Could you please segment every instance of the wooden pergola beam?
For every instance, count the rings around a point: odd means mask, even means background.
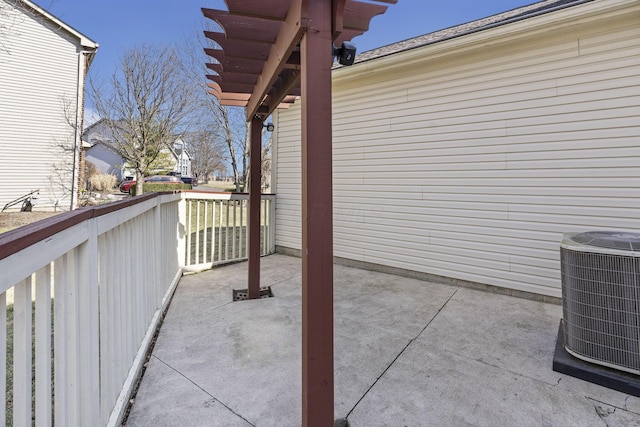
[[[303,0],[292,0],[285,20],[281,26],[268,58],[264,64],[261,75],[260,75],[247,105],[246,112],[247,121],[250,121],[256,115],[265,97],[270,90],[281,71],[284,69],[291,54],[295,49],[307,28],[307,20],[302,15],[303,10],[302,7]],[[271,113],[262,112],[263,120]],[[282,98],[288,94],[284,93]]]
[[[263,122],[276,108],[292,103],[297,95],[302,95],[301,175],[302,181],[302,425],[306,427],[324,427],[334,425],[333,322],[332,109],[331,71],[333,63],[332,47],[365,32],[372,17],[385,11],[387,7],[376,3],[396,3],[397,0],[245,0],[225,0],[230,11],[203,9],[204,16],[217,21],[225,32],[205,32],[205,36],[218,44],[219,48],[204,50],[218,61],[207,65],[210,70],[208,91],[219,99],[220,104],[246,106],[246,121],[250,122],[249,243],[248,291],[250,299],[259,297],[260,271],[260,188],[261,142]]]
[[[334,61],[331,49],[333,40],[332,23],[332,1],[309,1],[308,18],[313,24],[314,30],[305,33],[301,41],[302,129],[301,147],[302,161],[302,391],[302,425],[306,427],[332,426],[334,421],[333,308],[333,257],[332,174],[332,93],[331,70]]]
[[[248,247],[248,299],[256,299],[260,297],[260,219],[261,193],[261,173],[262,137],[263,121],[258,118],[254,118],[250,124],[250,148],[249,152],[250,160],[249,195],[248,212],[249,210],[248,227],[250,237]]]

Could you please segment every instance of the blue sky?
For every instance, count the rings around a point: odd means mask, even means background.
[[[99,43],[100,47],[91,69],[92,76],[105,78],[113,74],[116,69],[120,55],[128,49],[143,44],[183,42],[190,35],[202,37],[200,32],[202,17],[200,7],[227,9],[223,0],[37,0],[35,2],[77,30]],[[397,4],[391,5],[385,14],[374,18],[367,33],[352,40],[361,52],[494,14],[536,2],[533,0],[398,0]]]

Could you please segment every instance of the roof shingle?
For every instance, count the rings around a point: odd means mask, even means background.
[[[498,14],[467,23],[451,27],[427,34],[364,52],[356,56],[355,63],[359,63],[409,50],[440,42],[495,27],[526,19],[543,14],[589,2],[594,0],[545,0]]]

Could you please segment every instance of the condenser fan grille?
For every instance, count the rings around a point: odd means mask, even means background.
[[[640,259],[631,249],[615,251],[611,249],[600,251],[595,246],[585,247],[583,237],[574,240],[575,235],[566,235],[561,248],[562,295],[565,341],[565,348],[573,355],[588,361],[638,374],[640,373],[640,310],[639,287]],[[624,245],[615,245],[619,248]]]

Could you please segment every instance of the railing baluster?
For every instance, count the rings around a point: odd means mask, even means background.
[[[244,212],[245,216],[245,235],[243,240],[244,256],[245,258],[248,257],[249,235],[249,213],[247,210],[247,204],[243,202],[242,207],[242,211]]]
[[[200,208],[201,204],[199,199],[196,202],[196,214],[195,221],[196,225],[190,229],[190,233],[195,233],[195,264],[199,264],[201,262],[200,257],[200,226],[201,228],[200,219]]]
[[[120,249],[119,253],[120,263],[113,283],[111,283],[111,298],[113,318],[112,343],[112,349],[113,358],[111,362],[113,367],[113,371],[116,376],[113,381],[114,386],[124,380],[124,376],[122,364],[124,347],[123,318],[124,315],[123,304],[117,302],[123,301],[124,296],[122,290],[124,285],[125,277],[127,273],[126,268],[127,263],[126,258],[130,257],[130,251],[128,245],[124,247],[121,245],[127,245],[124,236],[129,234],[129,225],[122,225],[114,237],[113,246],[114,250]]]
[[[211,204],[211,215],[210,222],[211,226],[210,237],[210,257],[209,261],[212,265],[215,261],[216,235],[215,219],[216,221],[216,203],[212,199]]]
[[[96,219],[89,219],[88,224],[88,237],[86,242],[78,247],[79,256],[77,281],[79,290],[79,341],[83,344],[79,346],[80,359],[79,369],[80,387],[79,391],[83,401],[79,408],[81,417],[80,424],[85,425],[90,424],[99,417],[99,406],[100,402],[99,389],[99,321],[98,246],[98,232]]]
[[[272,198],[270,201],[270,207],[271,217],[270,215],[271,220],[269,224],[270,228],[270,237],[271,235],[270,244],[270,253],[276,253],[276,224],[277,219],[276,212],[276,199]]]
[[[229,259],[229,226],[230,212],[230,208],[231,202],[230,201],[226,203],[226,207],[225,238],[225,260]]]
[[[6,326],[7,328],[6,309],[6,292],[0,293],[0,367],[5,367],[7,354],[6,353],[7,339]],[[0,426],[4,426],[7,425],[6,414],[6,374],[0,374]]]
[[[67,270],[67,253],[54,262],[54,370],[54,391],[55,395],[54,404],[54,413],[55,425],[67,426],[68,412],[66,405],[68,400],[67,379],[67,319],[66,314],[67,310],[66,289],[67,285],[64,279],[64,274]]]
[[[218,238],[219,236],[218,245],[219,245],[218,252],[218,262],[222,261],[222,241],[223,235],[222,237],[223,211],[223,201],[219,201],[219,217]]]
[[[185,262],[187,266],[193,264],[192,256],[191,239],[191,232],[192,226],[191,221],[192,205],[194,202],[194,200],[187,200],[186,203],[185,233],[186,237],[186,251]]]
[[[264,255],[266,252],[266,243],[267,239],[266,230],[267,212],[266,208],[267,202],[266,200],[262,200],[261,203],[261,208],[262,212],[261,219],[261,255]]]
[[[236,259],[240,257],[236,255],[236,236],[237,218],[237,214],[238,204],[236,201],[233,205],[233,220],[232,241],[232,254],[231,259]]]
[[[242,240],[242,233],[244,229],[245,231],[244,224],[244,211],[242,208],[242,201],[237,201],[237,199],[234,203],[235,209],[239,208],[240,212],[240,234],[238,237],[238,258],[242,258],[246,257],[246,252],[242,250],[245,249],[244,240]]]
[[[108,402],[115,398],[113,388],[113,376],[109,373],[114,372],[113,365],[113,345],[112,341],[113,333],[113,307],[111,295],[113,287],[109,285],[115,281],[112,267],[103,262],[99,264],[99,275],[101,282],[99,290],[101,320],[100,325],[100,339],[101,361],[100,365],[101,391],[101,412],[100,416],[101,424],[105,424],[109,415],[108,410]],[[98,252],[107,259],[117,259],[112,243],[112,232],[107,232],[100,237]]]
[[[35,411],[35,426],[51,426],[51,368],[51,322],[52,318],[51,305],[51,288],[52,280],[51,264],[48,265],[36,273],[36,290],[35,337],[35,402],[36,406]]]
[[[128,251],[129,253],[125,261],[125,268],[126,276],[123,281],[123,285],[121,289],[121,294],[118,300],[122,303],[123,310],[121,313],[121,317],[123,324],[120,326],[123,328],[121,332],[124,338],[123,349],[121,356],[123,362],[128,362],[132,353],[133,341],[133,334],[131,318],[132,318],[131,296],[132,282],[135,283],[137,280],[137,271],[133,268],[140,262],[139,253],[140,249],[139,244],[140,239],[144,237],[139,231],[139,225],[133,228],[132,235],[134,239]],[[139,218],[136,218],[135,223],[140,223]],[[130,227],[134,226],[131,223]]]
[[[65,293],[63,297],[66,301],[66,310],[63,315],[66,317],[67,338],[66,342],[67,356],[67,376],[68,380],[67,385],[68,398],[67,407],[68,415],[67,426],[80,426],[79,421],[79,408],[81,396],[79,386],[80,379],[79,366],[79,346],[85,344],[79,342],[80,335],[78,330],[79,326],[79,312],[77,270],[78,270],[77,247],[66,255],[67,266],[64,278],[66,282]]]
[[[208,217],[209,203],[208,201],[204,201],[204,209],[203,232],[203,263],[207,263],[209,258],[208,258],[207,249],[208,247],[207,242],[208,232],[207,234],[208,226]]]
[[[13,319],[14,325],[13,346],[13,427],[24,427],[31,426],[32,410],[31,402],[32,388],[32,277],[30,276],[21,283],[14,287],[14,306]]]

